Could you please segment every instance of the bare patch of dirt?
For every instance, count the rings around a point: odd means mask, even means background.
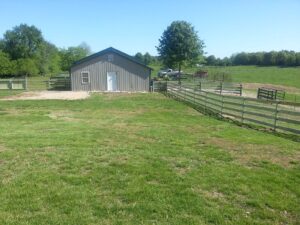
[[[39,91],[35,92],[24,92],[17,95],[12,96],[8,96],[1,99],[2,100],[49,100],[53,99],[58,100],[76,100],[88,98],[90,96],[89,92],[85,92],[81,91],[80,92],[66,91]]]
[[[0,144],[0,153],[5,151],[6,149],[6,147],[5,146]]]
[[[211,190],[211,191],[204,190],[200,188],[194,187],[192,187],[192,191],[195,193],[202,195],[207,198],[210,199],[226,200],[225,199],[225,198],[224,194],[215,190]]]
[[[273,88],[282,89],[289,92],[300,92],[300,89],[293,87],[281,85],[268,84],[260,83],[243,83],[242,86],[243,84],[243,89],[258,89],[260,87]]]
[[[194,160],[187,159],[183,157],[163,157],[162,159],[169,163],[169,164],[174,171],[180,176],[184,176],[185,175],[191,171],[199,164],[198,161]]]
[[[66,111],[55,111],[51,112],[48,116],[52,119],[56,119],[54,120],[60,119],[66,121],[72,122],[77,121],[79,121],[79,119],[75,118],[74,117],[73,113],[70,111],[64,110]]]
[[[285,167],[289,167],[298,163],[300,163],[300,151],[291,154],[287,154],[277,147],[270,145],[249,144],[245,143],[242,144],[237,142],[230,141],[225,139],[219,138],[213,137],[215,138],[210,138],[204,141],[206,144],[216,146],[221,148],[229,152],[232,156],[234,158],[240,163],[248,166],[252,164],[256,161],[256,162],[261,161],[265,161]]]

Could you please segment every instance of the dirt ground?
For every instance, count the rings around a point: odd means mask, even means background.
[[[90,96],[89,92],[85,92],[61,91],[38,91],[34,92],[24,92],[17,95],[12,96],[8,96],[1,99],[2,100],[45,100],[49,99],[64,100],[75,100],[88,98]]]
[[[261,87],[271,88],[280,89],[284,90],[288,92],[300,92],[300,89],[293,87],[286,86],[280,85],[267,84],[257,83],[242,83],[243,87],[243,89],[256,89],[256,90]]]

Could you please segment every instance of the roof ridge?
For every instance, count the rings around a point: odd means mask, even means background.
[[[107,52],[111,51],[130,60],[134,62],[151,70],[152,70],[152,68],[143,63],[136,59],[132,56],[117,49],[113,47],[109,47],[101,51],[95,53],[91,55],[85,57],[79,60],[74,62],[71,67],[78,65],[89,60],[107,53]]]

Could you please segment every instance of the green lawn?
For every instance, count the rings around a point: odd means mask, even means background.
[[[23,90],[0,90],[0,99],[7,96],[10,96],[19,94],[23,92]]]
[[[0,224],[124,224],[292,224],[299,224],[300,218],[300,144],[271,134],[239,127],[233,124],[205,116],[185,105],[158,94],[95,94],[90,99],[77,101],[0,101]]]

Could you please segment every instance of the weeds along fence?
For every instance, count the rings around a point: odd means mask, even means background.
[[[209,114],[223,118],[227,118],[240,123],[262,127],[266,128],[273,131],[299,135],[300,133],[300,103],[295,108],[295,105],[291,105],[278,101],[272,101],[255,99],[236,96],[222,95],[207,91],[201,90],[194,86],[182,85],[166,82],[164,83],[155,83],[155,87],[154,90],[162,92],[171,97],[191,104],[200,111],[206,114]]]
[[[31,91],[50,90],[70,90],[71,88],[71,82],[69,78],[65,77],[35,77],[29,78],[26,77],[22,78],[16,78],[4,79],[0,79],[0,91],[3,90],[27,90]]]

